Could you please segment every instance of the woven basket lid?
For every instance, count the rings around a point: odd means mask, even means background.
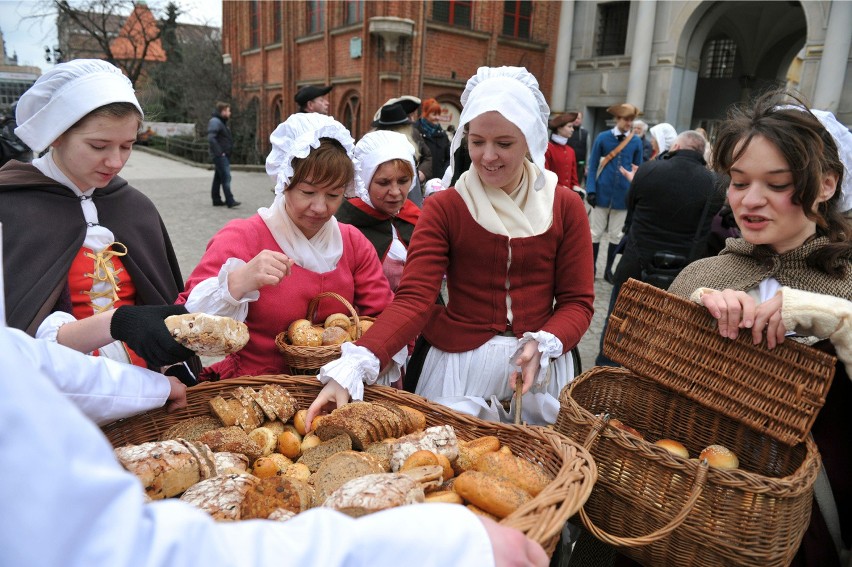
[[[835,371],[835,357],[788,339],[770,351],[764,342],[754,346],[749,332],[741,332],[735,341],[719,335],[716,321],[705,308],[648,284],[631,279],[622,286],[608,324],[604,340],[604,354],[635,373],[652,379],[684,396],[788,445],[795,445],[806,437],[823,405]]]

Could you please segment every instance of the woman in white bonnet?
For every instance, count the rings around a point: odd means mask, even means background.
[[[373,246],[355,227],[337,222],[334,217],[354,179],[354,168],[351,158],[354,141],[344,126],[329,116],[316,113],[298,113],[292,115],[271,134],[272,149],[266,161],[267,171],[275,182],[274,202],[249,218],[230,221],[210,241],[203,257],[188,279],[180,300],[191,310],[232,317],[246,322],[252,338],[247,346],[203,371],[201,380],[285,372],[289,370],[275,343],[275,337],[294,321],[305,318],[309,302],[321,292],[336,292],[352,304],[360,315],[377,316],[390,302],[393,296]],[[330,314],[347,311],[341,303],[326,297],[319,304],[315,320],[322,321]],[[399,376],[398,366],[391,365],[387,381],[395,381]]]
[[[4,237],[5,295],[9,325],[41,338],[55,341],[75,349],[142,366],[159,367],[177,360],[145,350],[140,327],[124,306],[152,306],[154,317],[186,312],[182,307],[172,306],[184,284],[167,231],[152,201],[117,176],[129,158],[143,115],[131,83],[118,68],[102,60],[76,60],[57,65],[39,78],[18,102],[16,134],[36,152],[49,151],[29,164],[11,161],[0,170],[0,218]],[[93,324],[110,316],[113,334],[99,332],[108,326]],[[184,359],[190,354],[184,349],[174,354]]]
[[[473,164],[453,188],[434,194],[427,200],[409,246],[407,263],[394,301],[357,343],[343,345],[343,356],[322,368],[319,378],[326,385],[309,410],[308,418],[362,396],[363,382],[371,383],[393,353],[423,331],[406,372],[406,390],[411,388],[410,378],[417,379],[416,393],[468,413],[494,420],[512,420],[500,403],[512,398],[516,375],[523,376],[523,419],[530,423],[554,423],[558,410],[558,393],[574,376],[569,350],[577,344],[591,322],[594,293],[590,231],[585,210],[579,197],[572,190],[557,188],[556,175],[544,169],[549,109],[534,77],[522,67],[482,68],[469,80],[461,99],[463,109],[451,149],[453,153],[466,135]],[[446,272],[450,301],[446,307],[432,304]]]
[[[420,210],[407,196],[415,183],[415,168],[414,148],[403,134],[390,131],[376,131],[365,134],[355,146],[354,153],[356,197],[345,201],[336,214],[337,220],[357,227],[374,246],[392,290],[397,290],[407,256],[407,250]]]

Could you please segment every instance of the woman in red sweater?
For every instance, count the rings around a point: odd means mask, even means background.
[[[271,206],[248,218],[231,221],[212,238],[202,259],[190,276],[178,301],[185,301],[188,310],[232,317],[247,323],[251,338],[245,348],[204,370],[201,378],[206,379],[285,372],[289,371],[274,342],[275,336],[295,320],[305,317],[308,303],[321,292],[333,291],[347,299],[361,315],[376,316],[389,304],[393,296],[372,245],[355,227],[338,223],[334,216],[354,178],[351,156],[354,140],[342,125],[330,117],[314,113],[299,113],[291,116],[270,135],[273,148],[267,159],[267,171],[275,180],[275,198]],[[319,304],[317,320],[346,309],[338,302],[328,297]],[[398,366],[386,376],[391,382],[399,378]]]
[[[523,68],[481,68],[469,81],[461,99],[464,106],[452,150],[466,137],[473,165],[452,188],[433,195],[426,203],[409,246],[407,263],[394,301],[357,343],[344,345],[342,358],[321,368],[319,379],[327,385],[309,409],[309,418],[363,395],[363,382],[371,383],[391,356],[422,330],[422,336],[407,368],[406,389],[413,374],[417,378],[416,393],[468,413],[495,420],[511,420],[500,402],[511,399],[517,374],[523,376],[523,419],[530,423],[553,423],[558,411],[558,393],[574,376],[569,350],[576,345],[591,323],[594,298],[591,235],[582,201],[573,191],[557,186],[557,176],[544,168],[549,109],[534,77]],[[446,306],[432,304],[446,272],[450,303]]]

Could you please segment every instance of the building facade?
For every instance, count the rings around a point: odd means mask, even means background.
[[[573,1],[424,0],[413,2],[347,0],[267,1],[223,1],[223,57],[232,67],[234,98],[255,110],[259,140],[264,140],[280,121],[297,109],[292,95],[304,84],[332,84],[330,113],[349,127],[356,138],[369,130],[374,113],[387,99],[405,94],[438,99],[451,122],[458,117],[460,95],[466,82],[479,66],[525,66],[537,77],[553,111],[583,110],[584,124],[593,134],[609,126],[606,106],[625,101],[639,106],[647,123],[669,122],[679,130],[701,126],[712,132],[730,104],[745,101],[764,88],[781,85],[797,89],[816,107],[832,110],[844,124],[852,122],[852,95],[849,57],[852,23],[852,2],[844,1]]]

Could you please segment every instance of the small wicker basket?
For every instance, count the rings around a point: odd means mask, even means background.
[[[321,367],[327,363],[340,357],[341,353],[341,345],[307,346],[292,345],[288,340],[286,330],[276,335],[275,342],[277,347],[283,355],[290,372],[299,375],[316,375]],[[360,321],[375,321],[372,317],[359,316],[353,306],[345,298],[334,292],[323,292],[314,297],[308,305],[306,319],[314,323],[320,300],[327,297],[335,299],[344,305],[350,314],[350,323],[355,326],[356,339],[361,337]]]
[[[576,443],[548,428],[520,426],[490,422],[462,414],[418,396],[389,387],[373,386],[365,389],[365,401],[384,400],[416,408],[426,415],[427,426],[452,425],[459,439],[469,440],[481,436],[494,435],[516,455],[540,465],[553,477],[553,481],[536,497],[500,522],[518,529],[542,545],[549,554],[553,553],[563,526],[569,517],[577,512],[589,496],[597,475],[595,463],[587,451]],[[307,407],[318,395],[322,386],[314,377],[302,376],[270,375],[253,377],[239,377],[216,382],[206,382],[187,390],[188,406],[173,413],[160,409],[109,424],[101,428],[114,447],[154,441],[167,429],[179,421],[196,416],[210,415],[209,400],[239,387],[258,387],[269,383],[280,384],[294,396],[302,407]]]
[[[692,566],[749,565],[757,567],[786,566],[793,559],[811,516],[812,490],[820,465],[818,450],[808,434],[833,379],[835,358],[789,340],[769,351],[764,344],[753,346],[749,332],[733,341],[720,337],[714,320],[703,307],[632,279],[622,287],[605,336],[605,354],[628,368],[594,367],[561,391],[556,430],[580,442],[590,450],[599,468],[599,479],[580,516],[589,532],[645,566]],[[706,463],[676,457],[651,443],[665,437],[683,443],[695,458],[706,445],[723,444],[739,456],[739,470],[708,469]],[[644,440],[608,425],[607,415],[622,421],[644,434]]]

